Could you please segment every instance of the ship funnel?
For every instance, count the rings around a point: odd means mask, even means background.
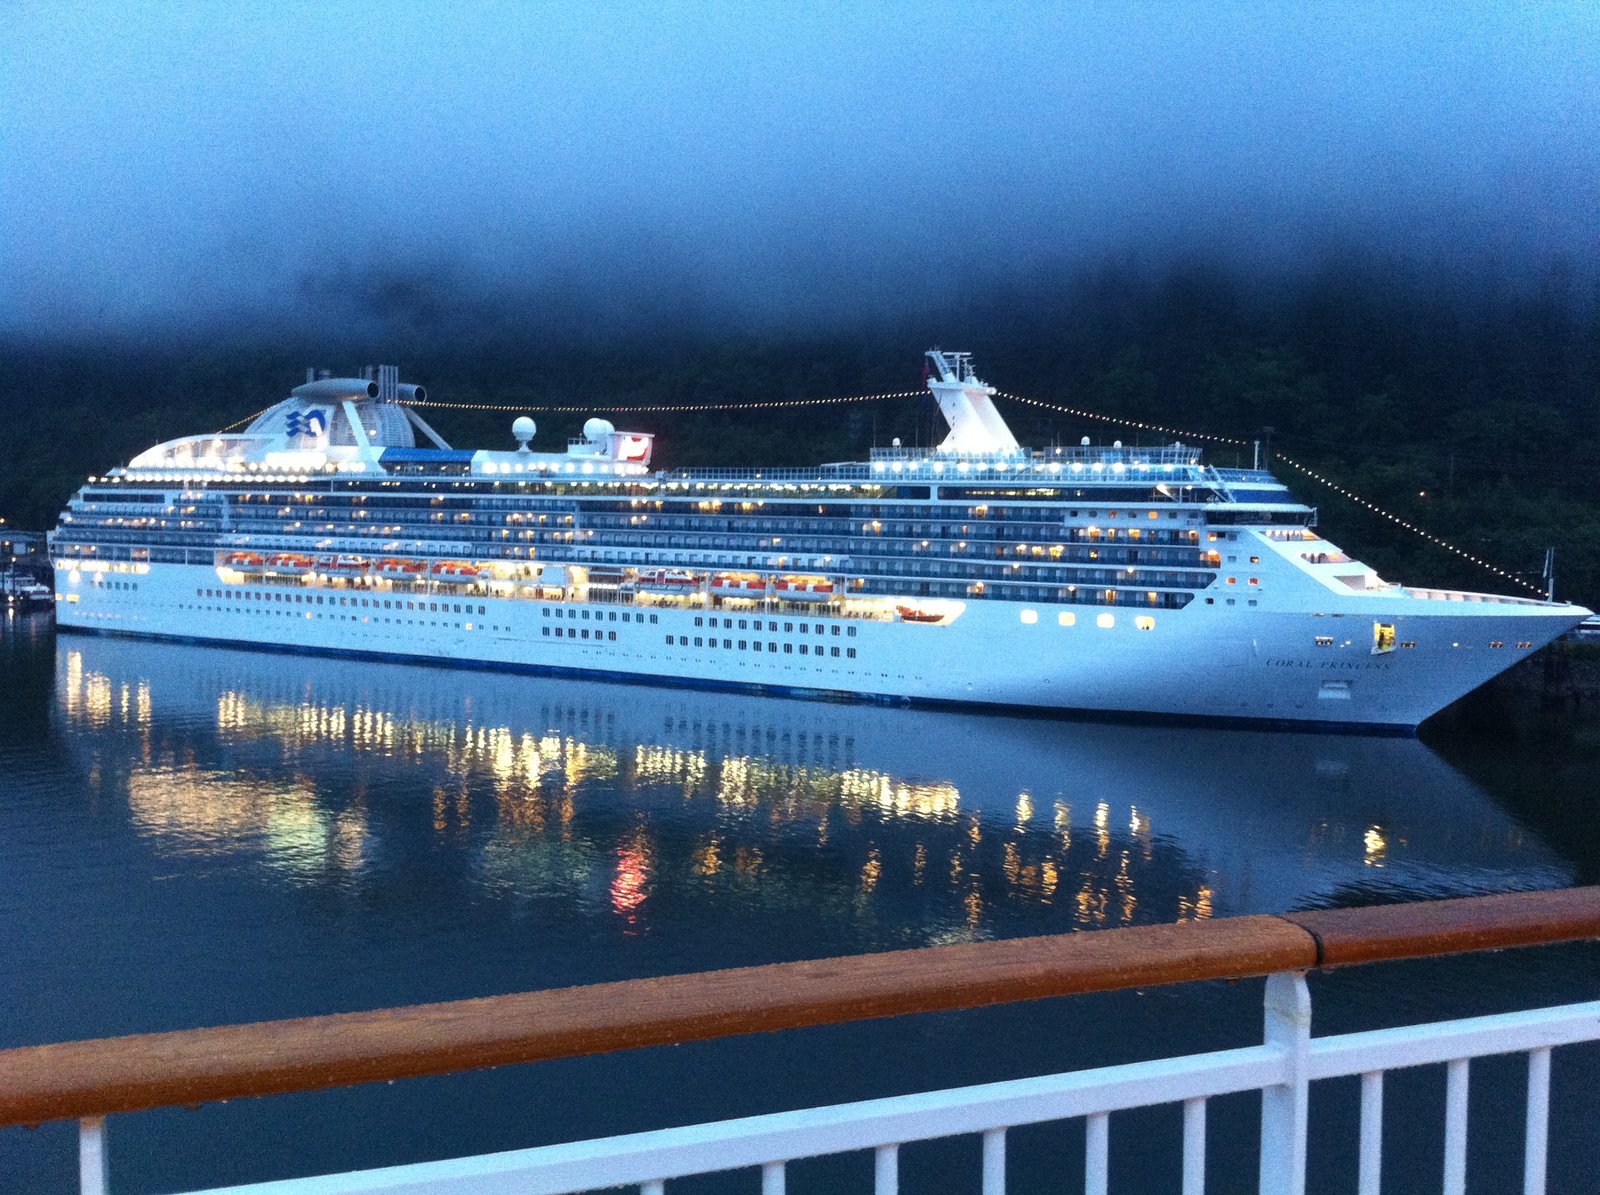
[[[972,369],[969,353],[932,350],[927,353],[929,390],[933,393],[950,428],[950,433],[939,446],[938,451],[948,453],[993,454],[1020,452],[1020,446],[991,401],[995,390],[981,381]]]

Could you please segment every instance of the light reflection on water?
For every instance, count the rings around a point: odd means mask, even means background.
[[[14,785],[0,805],[0,944],[11,963],[0,976],[7,1044],[371,1007],[788,959],[1396,898],[1566,885],[1574,865],[1418,740],[1104,724],[809,701],[68,636],[29,650],[40,680],[35,695],[0,695],[44,730],[0,743]],[[715,1083],[635,1058],[541,1099],[544,1072],[503,1080],[508,1108],[535,1101],[543,1140],[1019,1074],[1104,1060],[1234,1007],[1248,1036],[1260,1013],[1245,993],[1221,992],[1168,1017],[1161,999],[1075,1005],[1066,1035],[1030,1006],[969,1041],[914,1028],[875,1028],[852,1065],[860,1086],[842,1089],[807,1056],[776,1095],[752,1059],[784,1044],[729,1043]],[[430,1103],[387,1134],[359,1111],[368,1164],[531,1143],[526,1117],[473,1108],[429,1137]],[[230,1169],[196,1167],[194,1186],[279,1173],[246,1151]],[[250,1148],[269,1160],[288,1129],[265,1113]],[[677,1093],[665,1111],[633,1067]],[[152,1161],[142,1173],[150,1188],[181,1185]],[[928,1176],[918,1190],[964,1189],[969,1184]]]
[[[896,920],[895,941],[1110,926],[1292,908],[1374,886],[1432,892],[1562,884],[1568,876],[1557,859],[1417,740],[1101,725],[810,702],[76,638],[59,648],[57,697],[66,734],[91,767],[122,766],[130,825],[169,857],[237,856],[289,881],[360,887],[396,830],[396,807],[375,818],[371,803],[398,789],[428,793],[425,827],[483,892],[507,899],[564,896],[588,908],[598,893],[628,933],[652,932],[661,893],[675,892],[678,925],[697,916],[687,901],[803,904],[820,898]]]

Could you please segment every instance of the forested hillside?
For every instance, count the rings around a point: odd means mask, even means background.
[[[47,527],[84,475],[113,465],[161,439],[225,426],[283,397],[311,363],[344,372],[374,361],[395,361],[436,398],[469,403],[699,404],[919,389],[925,347],[972,350],[981,376],[1004,391],[1131,419],[1256,441],[1269,445],[1464,549],[1536,581],[1546,546],[1556,547],[1559,595],[1600,605],[1600,434],[1600,325],[1592,295],[1579,294],[1566,271],[1551,267],[1538,282],[1450,281],[1378,263],[1346,265],[1270,288],[1246,286],[1224,272],[1200,266],[1155,272],[1113,265],[996,290],[981,303],[924,302],[925,315],[888,318],[852,331],[720,335],[713,329],[658,326],[597,333],[583,312],[454,297],[389,281],[371,292],[377,331],[352,340],[333,334],[232,332],[137,344],[3,343],[0,408],[12,444],[0,469],[0,514],[19,527]],[[926,398],[794,409],[618,416],[619,423],[658,433],[658,464],[806,463],[859,456],[872,443],[928,443],[943,433],[936,411]],[[1279,463],[1278,471],[1302,500],[1318,506],[1328,535],[1397,579],[1505,591],[1509,583],[1368,512]],[[1002,409],[1024,443],[1170,440],[1005,402]],[[510,414],[436,410],[428,417],[449,439],[470,446],[508,446]],[[583,416],[540,415],[542,443],[574,433]],[[1248,463],[1250,449],[1217,448],[1216,463]]]

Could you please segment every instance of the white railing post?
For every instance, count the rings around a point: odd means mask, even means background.
[[[1204,1195],[1206,1155],[1206,1123],[1207,1103],[1205,1098],[1192,1098],[1183,1103],[1183,1115],[1182,1195]]]
[[[1469,1076],[1469,1059],[1457,1059],[1447,1063],[1446,1112],[1443,1177],[1443,1190],[1446,1195],[1465,1195],[1466,1184]]]
[[[1383,1095],[1384,1071],[1363,1072],[1360,1081],[1360,1115],[1359,1140],[1358,1195],[1380,1195],[1383,1117]]]
[[[1004,1129],[994,1129],[982,1133],[982,1195],[1005,1195],[1006,1177],[1006,1137]]]
[[[1530,1051],[1528,1059],[1529,1065],[1524,1174],[1524,1195],[1544,1195],[1546,1186],[1551,1049],[1543,1048]]]
[[[1263,1088],[1262,1101],[1259,1189],[1263,1195],[1304,1195],[1309,1084],[1307,1064],[1309,1051],[1311,1018],[1310,997],[1303,972],[1280,972],[1268,977],[1265,990],[1264,1043],[1282,1051],[1284,1062],[1284,1082]]]
[[[898,1195],[898,1145],[885,1145],[877,1148],[875,1152],[874,1175],[874,1195]]]
[[[80,1195],[108,1195],[108,1172],[104,1117],[85,1117],[80,1122],[79,1150]]]
[[[1102,1112],[1090,1114],[1086,1119],[1086,1162],[1085,1195],[1107,1195],[1109,1183],[1109,1115]]]

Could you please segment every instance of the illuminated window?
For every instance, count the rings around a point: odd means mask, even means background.
[[[1066,627],[1075,625],[1076,619],[1075,613],[1071,612],[1060,612],[1058,615],[1058,625]]]
[[[1020,619],[1023,624],[1032,625],[1038,623],[1038,611],[1030,609],[1023,609],[1020,614]]]
[[[1151,616],[1136,616],[1135,621],[1136,630],[1144,631],[1148,631],[1153,629],[1155,625],[1155,619]]]
[[[1096,625],[1101,628],[1110,628],[1115,626],[1115,616],[1110,613],[1102,613],[1097,616],[1096,621]]]

